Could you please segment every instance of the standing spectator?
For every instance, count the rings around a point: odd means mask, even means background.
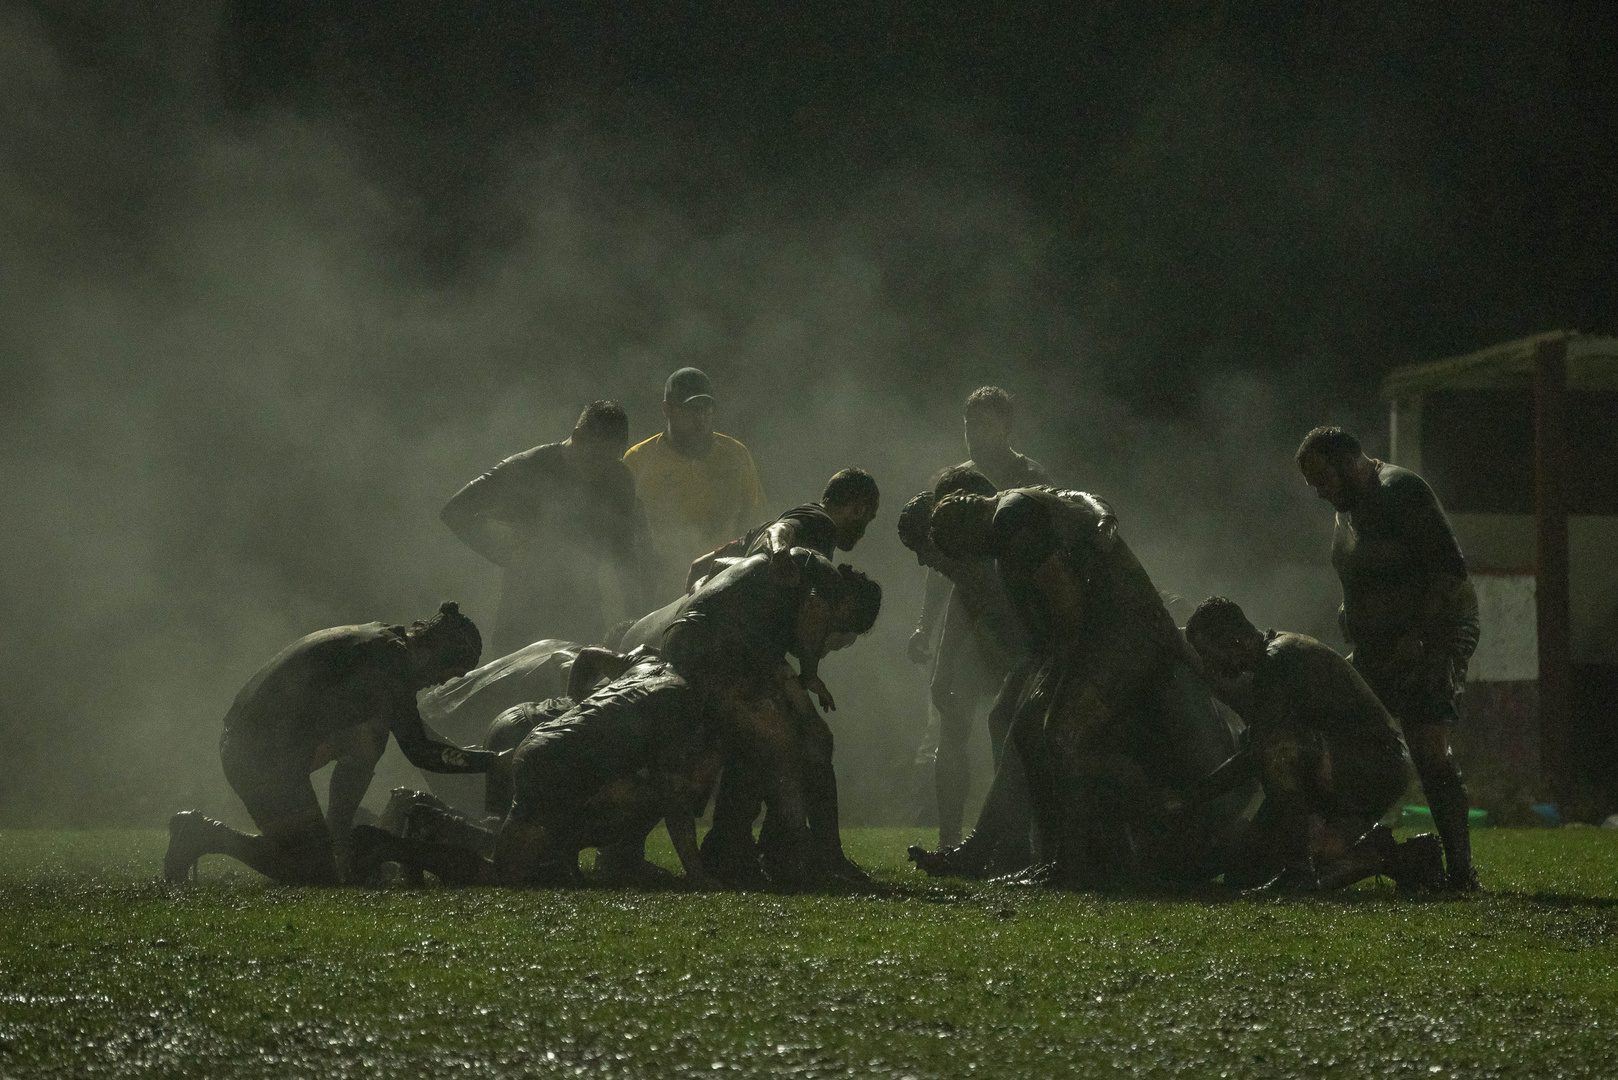
[[[631,447],[623,459],[646,511],[653,553],[658,561],[657,596],[647,598],[655,604],[674,598],[683,590],[686,571],[693,560],[743,532],[763,516],[763,493],[752,457],[742,442],[713,430],[715,402],[709,377],[696,367],[684,367],[672,373],[666,381],[662,409],[666,422],[665,430]]]
[[[493,639],[495,652],[502,656],[546,637],[593,643],[603,638],[604,624],[598,572],[603,557],[614,567],[629,610],[641,610],[645,598],[634,545],[637,528],[634,483],[621,458],[629,437],[626,412],[615,402],[599,400],[586,407],[568,439],[515,454],[464,486],[442,510],[441,519],[466,545],[503,569],[502,594]]]
[[[927,569],[922,611],[907,650],[912,662],[932,665],[930,697],[939,717],[937,726],[930,723],[926,743],[918,753],[917,761],[934,765],[941,847],[959,844],[969,785],[968,741],[973,717],[981,700],[991,697],[999,687],[998,676],[974,662],[984,642],[977,640],[977,649],[967,644],[978,637],[975,619],[961,603],[950,580],[934,568]],[[1012,395],[998,386],[983,386],[973,391],[963,402],[963,428],[969,460],[943,473],[936,495],[940,498],[958,489],[981,495],[1052,482],[1040,463],[1010,447],[1015,415]],[[987,490],[962,485],[963,478],[974,478],[987,485]],[[994,747],[998,763],[1000,747]]]

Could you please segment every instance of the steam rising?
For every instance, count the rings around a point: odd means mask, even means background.
[[[920,601],[921,574],[893,534],[898,508],[942,466],[962,460],[958,403],[973,386],[997,382],[1020,398],[1019,445],[1063,482],[1107,497],[1159,588],[1196,600],[1215,591],[1240,599],[1257,620],[1334,639],[1335,586],[1324,560],[1330,517],[1296,477],[1289,454],[1303,429],[1329,419],[1376,429],[1376,412],[1322,412],[1309,373],[1334,356],[1299,356],[1297,377],[1280,386],[1246,374],[1212,340],[1192,399],[1171,410],[1136,411],[1122,391],[1153,381],[1157,344],[1111,340],[1123,304],[1145,334],[1160,298],[1118,293],[1116,230],[1129,231],[1127,192],[1187,135],[1145,122],[1126,154],[1088,182],[1111,231],[1068,244],[1022,195],[994,126],[967,107],[925,107],[897,119],[909,149],[852,185],[754,169],[740,145],[683,131],[656,100],[637,102],[603,124],[583,100],[562,104],[497,145],[488,179],[455,214],[476,224],[453,259],[435,259],[421,244],[435,214],[352,120],[225,109],[212,78],[219,12],[191,4],[152,18],[128,13],[88,46],[32,7],[0,5],[0,378],[4,647],[0,652],[0,820],[8,824],[159,823],[182,805],[241,816],[219,772],[219,722],[246,677],[293,638],[331,624],[424,617],[448,597],[491,628],[499,577],[437,522],[438,508],[463,483],[508,454],[564,436],[582,403],[604,395],[626,403],[635,440],[655,432],[663,377],[683,363],[707,369],[721,398],[716,426],[752,448],[773,507],[806,501],[841,466],[867,466],[884,486],[883,512],[851,560],[884,583],[887,605],[875,632],[822,669],[834,693],[845,813],[854,821],[898,823],[908,811],[909,761],[925,726],[924,675],[903,653]]]

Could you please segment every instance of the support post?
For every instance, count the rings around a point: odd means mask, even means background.
[[[1571,626],[1569,600],[1569,550],[1565,479],[1566,462],[1565,425],[1567,386],[1567,344],[1565,338],[1538,343],[1535,352],[1535,468],[1537,544],[1536,589],[1538,651],[1538,699],[1542,778],[1556,798],[1565,804],[1571,789]]]
[[[1389,461],[1417,473],[1422,473],[1422,459],[1421,424],[1423,395],[1415,393],[1393,400],[1390,410],[1390,428]]]

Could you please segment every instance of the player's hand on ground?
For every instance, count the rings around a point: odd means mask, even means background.
[[[931,631],[917,628],[911,636],[907,644],[907,654],[911,662],[920,665],[926,665],[932,658]]]
[[[814,694],[818,701],[821,708],[825,711],[835,711],[836,707],[832,696],[820,677],[817,675],[801,681],[801,685],[805,691]]]

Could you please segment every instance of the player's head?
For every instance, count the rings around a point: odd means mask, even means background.
[[[875,479],[866,470],[856,467],[848,467],[832,476],[823,490],[820,502],[837,527],[836,545],[840,550],[851,551],[863,536],[868,526],[877,514],[880,503],[880,493]]]
[[[975,458],[986,452],[1003,450],[1008,447],[1014,424],[1015,413],[1013,399],[1007,391],[997,386],[982,386],[968,395],[963,405],[963,425],[969,453]]]
[[[482,643],[480,633],[472,620],[460,612],[456,602],[446,600],[429,620],[413,622],[405,632],[418,666],[429,686],[464,674],[476,666],[481,655]]]
[[[898,517],[898,533],[902,544],[916,555],[919,565],[936,568],[940,554],[930,535],[932,514],[937,501],[933,492],[921,492],[905,504]]]
[[[626,411],[615,401],[600,399],[592,402],[583,409],[569,439],[578,460],[589,469],[601,469],[621,459],[628,446],[629,425]]]
[[[970,466],[958,465],[946,469],[935,483],[933,494],[940,499],[954,493],[965,493],[989,497],[995,496],[998,489],[982,472]]]
[[[956,493],[939,500],[934,508],[930,522],[931,539],[945,556],[959,560],[975,561],[995,556],[993,524],[996,502],[991,498],[974,494]]]
[[[1265,655],[1265,635],[1254,626],[1236,602],[1224,597],[1210,597],[1202,602],[1193,613],[1186,626],[1186,638],[1206,664],[1218,674],[1228,676],[1255,670]]]
[[[1313,429],[1305,437],[1295,453],[1295,459],[1305,479],[1318,496],[1340,511],[1352,510],[1357,494],[1354,474],[1358,464],[1364,457],[1362,446],[1354,435],[1339,426],[1321,426]]]
[[[670,437],[679,443],[688,444],[702,441],[711,437],[715,410],[715,400],[710,379],[703,371],[694,367],[684,367],[672,373],[666,380],[662,408]]]
[[[840,564],[837,569],[845,588],[846,598],[843,606],[847,613],[841,629],[861,637],[870,631],[879,617],[882,601],[882,590],[879,584],[864,573],[847,564]]]
[[[836,567],[841,584],[835,600],[831,622],[825,637],[825,651],[829,652],[848,647],[858,638],[872,629],[880,613],[883,592],[879,584],[847,563]]]

